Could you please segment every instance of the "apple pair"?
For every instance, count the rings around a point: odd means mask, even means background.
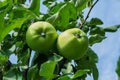
[[[88,39],[86,35],[83,31],[78,28],[75,28],[69,29],[65,31],[58,35],[57,31],[56,30],[50,23],[43,21],[40,21],[36,22],[32,24],[31,24],[26,33],[26,41],[29,47],[34,50],[37,51],[41,52],[42,53],[47,53],[47,51],[49,51],[53,46],[56,42],[57,40],[57,48],[59,52],[59,54],[63,56],[68,59],[78,59],[82,57],[86,52],[88,47]]]

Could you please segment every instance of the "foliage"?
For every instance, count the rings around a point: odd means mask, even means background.
[[[99,73],[98,70],[97,66],[98,58],[97,54],[91,48],[94,44],[102,42],[106,37],[105,34],[107,32],[115,32],[120,26],[120,25],[115,25],[107,27],[101,27],[103,23],[99,18],[92,18],[92,19],[88,21],[88,20],[81,26],[79,25],[85,21],[84,10],[84,9],[89,8],[93,5],[94,0],[65,0],[61,1],[57,0],[44,0],[42,3],[41,0],[28,0],[30,1],[29,5],[26,4],[26,0],[0,0],[0,80],[52,80],[85,80],[88,74],[89,75],[93,76],[93,80],[98,80]],[[28,27],[31,23],[35,22],[37,21],[46,21],[52,24],[60,33],[70,28],[74,28],[75,27],[80,28],[88,35],[89,41],[89,48],[85,56],[78,60],[68,60],[58,54],[59,53],[54,45],[54,49],[50,50],[47,55],[40,54],[37,52],[30,49],[26,43],[25,35]],[[17,63],[12,63],[9,59],[9,57],[13,54],[17,56]],[[48,10],[45,14],[40,12],[41,7],[40,3],[45,6],[46,6]],[[116,71],[118,74],[120,77],[119,72],[120,74],[119,65],[119,60],[118,62],[118,67]]]
[[[120,80],[120,56],[117,62],[116,72],[118,76],[118,80]]]

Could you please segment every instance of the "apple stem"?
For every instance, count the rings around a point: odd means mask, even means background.
[[[40,35],[43,37],[47,36],[46,35],[43,31]]]
[[[73,35],[77,38],[81,38],[81,35],[78,33],[77,33]]]

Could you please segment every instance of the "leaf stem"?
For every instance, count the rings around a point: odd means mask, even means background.
[[[82,28],[82,27],[86,22],[86,21],[88,18],[93,8],[97,3],[99,0],[96,0],[92,6],[91,6],[89,11],[88,12],[86,17],[84,21],[81,23],[80,28]]]

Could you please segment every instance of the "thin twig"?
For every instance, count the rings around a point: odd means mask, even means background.
[[[89,11],[84,21],[81,23],[80,28],[82,28],[82,27],[86,22],[86,21],[88,18],[93,8],[99,0],[96,0],[92,6],[91,6]]]

